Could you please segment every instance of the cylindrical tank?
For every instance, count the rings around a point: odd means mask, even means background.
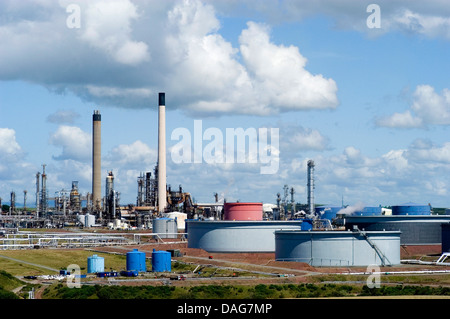
[[[373,216],[382,215],[382,210],[380,206],[366,206],[361,211],[357,211],[353,214],[355,215],[360,216]]]
[[[139,271],[146,272],[146,257],[145,252],[141,252],[137,250],[139,249],[134,249],[133,251],[127,252],[126,257],[126,267],[127,271]]]
[[[301,230],[309,230],[313,229],[313,221],[312,219],[308,219],[304,218],[306,219],[302,219]]]
[[[158,233],[160,238],[177,238],[178,229],[176,220],[171,218],[158,218],[153,220],[153,233]]]
[[[443,223],[442,225],[441,223],[442,233],[441,232],[442,239],[442,253],[449,252],[450,252],[450,223]]]
[[[333,220],[335,217],[336,219],[337,214],[342,208],[341,206],[323,205],[325,206],[317,206],[315,209],[316,214],[318,215],[320,219],[326,219]]]
[[[95,215],[91,214],[86,214],[85,217],[85,221],[84,226],[87,227],[92,227],[95,223]]]
[[[300,230],[302,222],[299,220],[277,221],[198,221],[188,220],[188,248],[197,248],[202,249],[208,252],[233,253],[251,253],[255,252],[264,253],[273,253],[275,249],[274,231],[284,229],[293,229]]]
[[[392,215],[430,215],[431,213],[431,209],[430,205],[425,205],[413,203],[407,203],[400,205],[392,206]]]
[[[291,261],[304,262],[314,266],[357,266],[380,265],[393,265],[400,264],[400,231],[361,232],[345,231],[294,231],[283,230],[275,232],[275,259],[278,261]]]
[[[171,270],[171,253],[166,251],[157,251],[153,248],[152,257],[152,271],[155,272],[170,272]]]
[[[254,221],[259,221],[263,219],[263,207],[262,203],[248,203],[250,202],[244,203],[239,202],[235,203],[224,203],[224,220],[228,220],[245,221],[249,220]]]
[[[104,258],[97,255],[93,255],[87,258],[87,273],[91,273],[104,272]]]
[[[450,216],[446,215],[382,215],[380,216],[346,216],[344,220],[344,225],[347,230],[352,230],[356,225],[360,230],[364,229],[368,231],[380,231],[384,230],[389,231],[401,230],[401,245],[441,245],[441,224],[450,222]]]
[[[85,220],[86,222],[85,215],[81,214],[80,214],[77,215],[77,219],[84,227],[85,225]]]

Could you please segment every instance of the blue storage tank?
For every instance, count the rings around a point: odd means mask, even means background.
[[[95,273],[104,272],[104,258],[97,255],[93,255],[87,258],[87,273]]]
[[[301,228],[301,230],[309,230],[313,229],[313,223],[312,219],[302,219]]]
[[[164,251],[157,251],[153,248],[152,257],[152,271],[155,272],[170,272],[171,270],[171,256],[170,252]]]
[[[318,215],[320,219],[327,219],[332,220],[337,217],[336,216],[337,214],[343,207],[339,206],[333,206],[328,205],[324,206],[317,206],[315,209],[316,214]]]
[[[392,215],[431,215],[431,209],[430,205],[426,205],[413,203],[407,203],[400,205],[392,206]]]
[[[126,257],[126,267],[127,271],[131,271],[146,272],[146,256],[145,252],[141,252],[137,250],[139,249],[134,249],[133,251],[127,252]]]
[[[354,215],[359,216],[375,216],[382,215],[382,208],[379,206],[366,206],[368,207],[364,207],[362,211],[356,211],[354,214]]]

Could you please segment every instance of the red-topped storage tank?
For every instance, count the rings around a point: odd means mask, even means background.
[[[234,203],[224,203],[224,220],[248,221],[249,220],[254,221],[258,221],[262,220],[263,216],[263,207],[262,203],[238,202]]]

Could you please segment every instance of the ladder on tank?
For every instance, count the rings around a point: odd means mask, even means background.
[[[380,258],[381,262],[381,265],[384,266],[386,265],[386,260],[388,263],[389,266],[391,264],[389,260],[382,252],[372,240],[370,240],[370,239],[365,232],[360,230],[357,226],[354,226],[354,230],[356,231],[365,238],[365,239],[369,244],[376,252]]]

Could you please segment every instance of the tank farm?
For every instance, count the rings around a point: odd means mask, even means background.
[[[408,202],[390,206],[375,205],[355,208],[351,211],[349,205],[315,204],[315,160],[307,160],[305,183],[307,191],[304,205],[294,199],[295,189],[284,185],[282,194],[274,194],[274,200],[246,202],[219,200],[216,192],[211,202],[199,203],[194,201],[194,196],[180,187],[172,188],[166,181],[166,142],[165,93],[160,92],[157,99],[158,119],[158,161],[152,172],[144,172],[137,176],[136,205],[121,205],[119,193],[114,187],[114,173],[108,172],[102,192],[101,169],[101,127],[102,117],[99,111],[94,111],[92,121],[92,193],[80,194],[77,181],[73,181],[69,196],[48,197],[48,176],[50,172],[44,163],[42,172],[36,174],[36,206],[29,212],[1,215],[0,222],[1,231],[0,246],[3,251],[31,250],[62,251],[82,250],[90,255],[80,264],[81,284],[108,284],[113,276],[115,285],[174,285],[239,284],[251,285],[311,282],[313,277],[328,274],[371,274],[374,268],[381,274],[428,272],[438,274],[450,271],[450,210],[438,210],[428,204]],[[108,257],[119,255],[124,257],[122,264],[111,266]],[[51,271],[46,275],[63,276],[70,272],[69,266],[66,270]],[[50,280],[37,277],[33,280]]]

